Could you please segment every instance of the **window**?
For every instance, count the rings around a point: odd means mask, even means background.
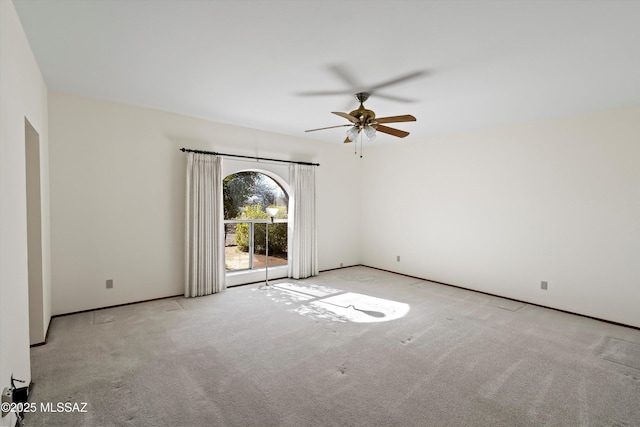
[[[263,173],[252,171],[234,173],[226,177],[223,181],[225,240],[225,263],[227,272],[265,268],[267,251],[266,244],[268,227],[268,266],[287,265],[287,222],[288,196],[286,192],[274,179]],[[269,207],[276,207],[278,211],[273,224],[265,210]]]

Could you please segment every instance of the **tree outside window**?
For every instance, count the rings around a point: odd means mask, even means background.
[[[275,180],[263,173],[252,171],[246,171],[227,176],[223,181],[224,214],[225,218],[225,245],[226,265],[228,271],[261,268],[265,266],[266,241],[266,224],[270,220],[265,208],[276,207],[278,212],[275,218],[276,222],[269,225],[269,266],[287,265],[287,218],[288,196],[284,190]]]

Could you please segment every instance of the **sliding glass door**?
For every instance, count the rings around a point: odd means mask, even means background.
[[[268,239],[268,266],[286,265],[288,261],[287,215],[288,203],[288,194],[270,177],[260,172],[248,171],[234,174],[227,176],[223,182],[225,225],[225,262],[227,272],[244,270],[261,269],[265,267],[267,251],[267,237]],[[272,222],[266,208],[276,208],[277,212]]]

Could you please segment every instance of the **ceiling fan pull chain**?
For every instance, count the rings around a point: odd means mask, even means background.
[[[356,135],[356,139],[352,142],[354,142],[354,155],[357,155],[357,143],[358,139]]]

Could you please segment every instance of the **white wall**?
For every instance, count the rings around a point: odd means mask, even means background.
[[[472,289],[640,327],[640,107],[607,112],[424,141],[408,141],[369,150],[363,163],[363,231],[362,256],[364,264]],[[548,281],[548,291],[540,290],[540,281]]]
[[[54,314],[58,314],[183,293],[184,156],[179,147],[318,162],[319,245],[321,270],[362,263],[386,269],[640,327],[639,267],[640,239],[638,190],[640,109],[628,109],[423,141],[409,140],[368,149],[363,160],[353,155],[350,145],[325,144],[196,119],[163,112],[53,92],[49,96],[50,127]],[[248,162],[246,167],[270,170],[278,166]],[[105,279],[115,279],[115,289],[106,290]],[[542,279],[549,282],[548,291],[539,290]]]
[[[26,178],[25,161],[25,117],[39,135],[41,154],[40,176],[41,182],[43,288],[43,310],[41,330],[46,330],[50,317],[49,299],[50,281],[48,173],[47,89],[29,46],[13,5],[12,1],[0,1],[0,237],[0,389],[10,385],[10,376],[30,381],[28,275],[27,252]],[[16,418],[12,414],[0,419],[0,426],[15,425]]]
[[[89,99],[56,92],[49,92],[52,248],[53,314],[59,314],[184,293],[184,249],[185,155],[179,151],[181,147],[263,157],[317,162],[321,164],[317,171],[319,257],[320,269],[359,264],[359,210],[352,201],[359,199],[360,163],[347,146],[326,144],[197,119],[160,111]],[[244,167],[270,170],[275,166],[265,163],[246,163]],[[106,279],[114,279],[114,289],[106,289]]]

